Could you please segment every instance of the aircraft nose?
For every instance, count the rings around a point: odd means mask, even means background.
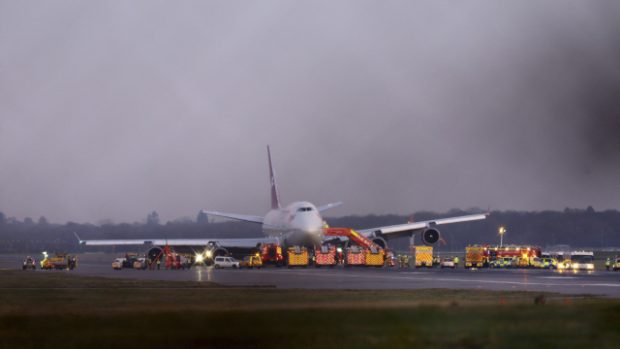
[[[319,217],[311,216],[307,216],[303,217],[297,217],[292,223],[293,227],[298,230],[310,233],[316,233],[320,231],[322,227],[323,223]]]

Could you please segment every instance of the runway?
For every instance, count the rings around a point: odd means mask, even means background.
[[[71,271],[44,271],[40,270],[36,272],[65,272],[80,275],[158,280],[179,281],[214,282],[222,285],[245,286],[263,286],[281,288],[328,289],[425,289],[431,288],[542,291],[569,294],[590,294],[616,298],[620,298],[620,272],[609,272],[601,270],[590,273],[560,273],[548,270],[518,269],[490,269],[468,270],[461,268],[455,270],[434,268],[429,269],[369,268],[345,268],[341,267],[316,269],[312,267],[295,269],[268,267],[260,269],[225,270],[202,266],[195,267],[188,270],[142,270],[124,269],[117,272],[110,267],[115,255],[96,254],[90,255],[79,255],[78,269]],[[0,255],[0,269],[20,269],[22,256],[7,255]]]

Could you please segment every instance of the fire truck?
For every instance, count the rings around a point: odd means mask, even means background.
[[[73,270],[77,265],[77,257],[69,255],[65,253],[58,253],[53,257],[48,256],[48,254],[44,251],[44,259],[40,262],[41,268],[45,270],[58,269],[64,269]]]
[[[418,268],[422,267],[433,268],[433,246],[414,246],[415,260],[415,267]]]
[[[366,254],[363,248],[356,245],[346,248],[346,260],[345,265],[346,267],[353,266],[360,266],[365,265],[365,258]]]
[[[282,247],[278,244],[271,243],[269,244],[262,244],[260,247],[260,254],[262,261],[263,265],[272,264],[278,266],[278,267],[284,265],[284,256],[282,252]]]
[[[290,268],[296,266],[307,267],[309,264],[309,257],[308,248],[301,246],[293,246],[288,248],[287,252],[288,262],[288,267]]]
[[[484,255],[489,263],[499,259],[512,258],[514,262],[512,266],[517,267],[526,268],[532,266],[532,259],[541,256],[541,251],[540,247],[532,246],[518,246],[514,245],[504,246],[492,246],[486,245],[484,248]]]
[[[384,249],[375,246],[371,246],[365,250],[365,265],[369,266],[380,267],[384,266],[386,259],[385,253]]]
[[[481,268],[486,266],[487,262],[487,258],[485,255],[485,247],[476,245],[472,246],[466,246],[465,263],[465,269],[474,268]]]
[[[325,236],[344,237],[353,244],[346,248],[345,266],[370,266],[381,267],[385,265],[386,261],[386,251],[380,246],[376,244],[371,240],[365,237],[354,230],[349,228],[325,228]]]
[[[318,267],[325,266],[333,267],[337,264],[336,257],[336,247],[333,245],[324,245],[320,248],[315,250],[315,267],[320,268]]]

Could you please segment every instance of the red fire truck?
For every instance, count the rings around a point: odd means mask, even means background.
[[[520,246],[514,245],[496,246],[484,245],[485,255],[489,263],[504,258],[512,258],[514,262],[512,266],[515,267],[530,267],[532,258],[539,257],[541,256],[541,248],[536,246]]]
[[[332,245],[324,245],[319,249],[315,249],[315,265],[317,268],[323,266],[328,266],[333,267],[337,264],[336,257],[336,247]]]
[[[282,248],[279,244],[271,243],[269,244],[262,244],[260,248],[260,254],[262,261],[263,265],[270,264],[278,266],[284,265],[284,256],[282,252]]]

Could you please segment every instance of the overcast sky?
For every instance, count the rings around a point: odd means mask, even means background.
[[[473,207],[526,210],[561,209],[568,207],[620,208],[620,1],[432,1],[99,1],[0,1],[0,211],[19,218],[45,216],[53,222],[114,220],[132,222],[144,219],[148,211],[156,210],[164,220],[196,215],[199,208],[262,215],[270,208],[266,147],[270,143],[283,201],[310,200],[317,205],[340,200],[346,204],[329,215],[393,213]]]

